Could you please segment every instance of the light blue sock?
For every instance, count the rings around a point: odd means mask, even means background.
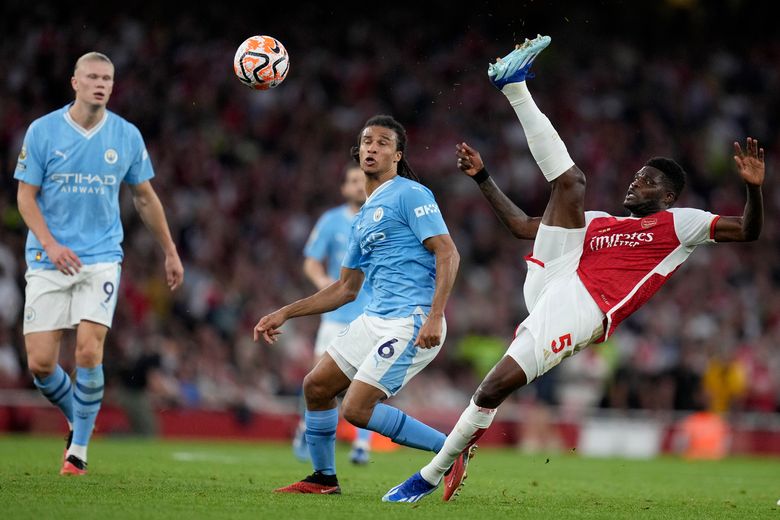
[[[87,446],[102,402],[104,385],[102,364],[92,368],[76,367],[76,385],[73,396],[75,420],[73,430],[74,434],[72,444],[80,446]]]
[[[34,376],[34,384],[51,403],[60,408],[69,423],[73,425],[73,388],[70,378],[60,365],[57,365],[55,371],[50,375],[42,380]]]
[[[373,432],[367,429],[357,428],[356,437],[356,442],[363,444],[368,447],[370,447],[370,443]]]
[[[441,449],[446,439],[446,435],[407,415],[398,409],[381,403],[376,405],[366,428],[386,436],[396,443],[419,449],[431,451],[438,453]]]
[[[326,475],[336,475],[335,460],[335,447],[336,431],[338,423],[338,408],[322,411],[306,411],[305,416],[306,429],[305,436],[314,470],[319,471]]]

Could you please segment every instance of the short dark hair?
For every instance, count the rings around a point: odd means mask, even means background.
[[[655,168],[663,173],[667,188],[675,194],[675,200],[678,200],[686,184],[686,172],[677,162],[672,159],[664,157],[653,157],[646,162],[645,165]]]
[[[406,159],[407,137],[405,128],[396,120],[392,116],[379,114],[369,118],[364,124],[357,136],[357,145],[352,147],[351,151],[351,155],[354,160],[359,163],[359,150],[362,133],[367,127],[373,126],[377,126],[389,129],[395,132],[397,139],[397,146],[396,150],[402,152],[402,157],[398,164],[398,175],[420,182],[419,178],[414,172]]]

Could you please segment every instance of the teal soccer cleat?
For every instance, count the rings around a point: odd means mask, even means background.
[[[548,36],[537,35],[537,37],[531,40],[526,39],[522,45],[518,45],[515,49],[506,56],[489,65],[488,70],[488,76],[493,85],[500,90],[507,84],[523,82],[529,75],[529,71],[533,62],[540,52],[546,48],[551,42],[551,38]]]

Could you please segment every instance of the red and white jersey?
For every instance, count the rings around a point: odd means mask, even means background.
[[[698,245],[713,242],[715,224],[720,217],[705,211],[689,208],[674,208],[643,217],[615,217],[604,212],[586,211],[586,234],[577,272],[584,285],[596,303],[606,315],[605,340],[613,333],[618,324],[649,300],[672,275]]]

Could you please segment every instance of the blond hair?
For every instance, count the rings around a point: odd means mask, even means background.
[[[74,67],[74,75],[79,66],[79,65],[86,61],[102,61],[110,64],[113,68],[114,64],[105,54],[98,52],[92,51],[85,54],[78,58]]]

